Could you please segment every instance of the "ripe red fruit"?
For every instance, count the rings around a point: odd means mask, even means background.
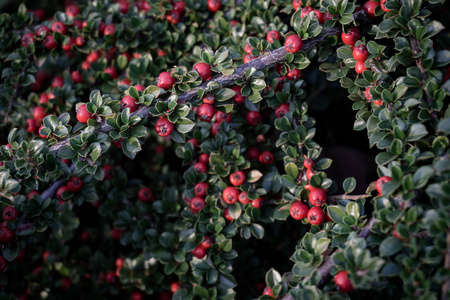
[[[386,1],[388,0],[381,0],[380,2],[380,6],[383,11],[386,12],[390,12],[391,10],[386,7]]]
[[[46,26],[45,25],[41,25],[37,27],[34,32],[35,36],[40,37],[42,38],[46,36],[50,33],[50,29]]]
[[[225,188],[222,194],[222,196],[225,202],[229,204],[232,204],[237,202],[238,201],[240,192],[239,191],[236,187],[231,186],[226,188]]]
[[[204,199],[196,196],[191,199],[190,205],[190,209],[195,213],[199,212],[205,205],[206,204]]]
[[[319,24],[323,24],[325,21],[325,19],[324,14],[317,9],[315,9],[314,12],[314,14],[318,20]]]
[[[184,13],[186,5],[184,1],[178,1],[174,3],[173,4],[173,8],[174,10],[179,12],[180,14],[180,15]]]
[[[78,15],[80,12],[79,8],[75,5],[70,5],[68,6],[67,6],[65,11],[67,15],[74,17]]]
[[[174,124],[170,122],[167,118],[163,117],[162,117],[156,122],[155,127],[155,129],[158,135],[162,136],[163,137],[170,136],[174,130]]]
[[[69,191],[70,191],[67,186],[62,186],[59,188],[58,189],[56,193],[56,196],[59,200],[66,201],[70,199],[64,199],[62,196],[63,193]]]
[[[27,131],[27,132],[31,133],[35,133],[37,131],[38,127],[37,121],[33,118],[28,118],[25,123],[25,127]]]
[[[87,55],[86,59],[86,63],[87,62],[90,64],[97,61],[99,57],[99,55],[96,51],[92,51]]]
[[[62,88],[64,84],[64,78],[60,76],[57,76],[52,80],[51,85],[52,88],[56,88],[57,87]]]
[[[334,19],[333,18],[333,15],[327,11],[324,15],[324,22],[330,20]]]
[[[374,18],[375,16],[375,10],[377,6],[379,6],[380,3],[376,1],[367,1],[363,6],[363,8],[367,13],[370,18]]]
[[[341,293],[348,293],[354,290],[354,288],[349,278],[348,277],[348,272],[344,270],[336,274],[334,278],[334,281]]]
[[[204,82],[205,81],[211,78],[211,66],[203,62],[201,62],[194,65],[193,69],[195,69]]]
[[[75,39],[71,37],[70,36],[67,42],[65,41],[62,46],[62,49],[67,52],[71,51],[71,49],[75,42]]]
[[[57,44],[55,40],[52,35],[47,35],[42,42],[44,47],[47,49],[51,50],[56,48],[57,46]]]
[[[79,177],[75,176],[73,176],[68,180],[67,185],[68,190],[72,191],[73,192],[77,192],[81,190],[83,186],[83,182],[82,181]]]
[[[15,220],[18,216],[18,212],[14,207],[10,206],[6,206],[3,211],[3,219],[6,220]]]
[[[67,29],[63,22],[57,21],[51,25],[51,30],[54,32],[58,32],[63,35],[65,35],[67,31]]]
[[[161,73],[160,73],[158,78],[157,79],[157,85],[158,87],[163,89],[166,90],[170,89],[175,84],[176,80],[176,78],[169,76],[172,75],[168,72],[166,71]]]
[[[208,0],[207,3],[207,7],[210,12],[214,13],[218,11],[221,7],[221,0]]]
[[[45,110],[46,109],[41,106],[38,106],[33,109],[33,118],[38,122],[42,121],[42,120],[46,115]]]
[[[113,228],[111,231],[111,235],[112,239],[117,240],[119,240],[125,231],[118,228]]]
[[[134,292],[130,294],[130,300],[144,300],[145,298],[146,297],[142,293],[138,291],[134,291]]]
[[[212,246],[214,242],[213,238],[209,236],[205,236],[202,242],[199,246],[202,247],[207,250],[208,249]]]
[[[194,164],[193,168],[199,173],[206,173],[207,171],[207,167],[206,163],[200,162],[198,162]]]
[[[241,104],[245,102],[245,96],[242,96],[241,91],[241,87],[239,86],[233,86],[231,89],[236,93],[233,97],[234,102],[238,104]]]
[[[139,108],[139,104],[135,103],[138,101],[128,95],[127,95],[123,97],[121,101],[121,105],[123,109],[125,108],[129,108],[131,113],[135,111]]]
[[[307,169],[311,169],[313,167],[314,163],[314,161],[312,159],[308,158],[306,158],[303,163],[304,167]]]
[[[263,198],[259,197],[258,198],[252,201],[251,202],[252,207],[259,209],[261,208],[263,202]]]
[[[260,151],[256,147],[252,147],[247,150],[247,157],[249,160],[253,160],[258,159],[260,155]]]
[[[110,284],[114,284],[116,280],[116,276],[114,272],[108,272],[105,276],[105,281]]]
[[[203,100],[203,103],[209,104],[213,104],[215,100],[215,99],[214,95],[210,94],[207,94],[204,98],[203,96],[202,102]]]
[[[67,291],[71,286],[72,285],[72,281],[68,278],[61,278],[60,280],[61,288],[63,291]]]
[[[243,184],[244,184],[246,178],[244,173],[241,171],[239,170],[234,173],[230,174],[229,180],[230,178],[230,183],[235,186],[239,186]]]
[[[81,83],[83,82],[83,78],[81,73],[78,71],[76,70],[72,72],[71,77],[74,83]]]
[[[144,202],[149,202],[154,201],[154,197],[153,193],[151,189],[147,187],[143,187],[139,190],[138,195],[138,197],[139,201]]]
[[[2,226],[1,228],[0,226],[0,243],[7,244],[9,244],[14,238],[15,234],[11,229],[6,226]]]
[[[78,121],[82,123],[87,123],[88,119],[94,119],[94,116],[89,112],[88,111],[86,107],[86,104],[81,104],[83,105],[80,105],[77,111],[77,116],[76,116]]]
[[[27,33],[25,34],[24,34],[21,40],[22,46],[25,48],[34,43],[35,40],[34,35],[33,33]]]
[[[49,138],[47,135],[41,134],[41,128],[42,130],[45,126],[43,125],[38,129],[38,133],[41,138],[45,139]]]
[[[224,211],[224,217],[228,222],[232,222],[234,220],[233,217],[229,214],[229,210],[227,207]]]
[[[325,219],[325,215],[323,211],[320,207],[314,206],[308,210],[307,217],[308,221],[313,225],[319,225],[323,223]]]
[[[320,207],[320,206],[326,202],[326,193],[324,189],[320,188],[314,188],[314,187],[310,189],[309,197],[309,201],[312,205]]]
[[[195,195],[199,197],[203,197],[206,196],[207,192],[207,190],[209,187],[209,185],[208,184],[204,182],[200,182],[195,185],[194,190]]]
[[[271,296],[270,297],[274,298],[274,297],[272,289],[268,286],[267,286],[264,288],[263,295]]]
[[[193,146],[195,148],[199,146],[199,144],[198,140],[194,139],[196,138],[191,138],[185,143],[191,143]]]
[[[381,100],[374,100],[373,103],[379,106],[381,106],[383,104],[383,100],[379,99]]]
[[[3,273],[6,269],[7,265],[7,261],[4,257],[0,256],[0,273]]]
[[[382,188],[384,184],[392,180],[392,178],[388,176],[381,176],[376,182],[376,189],[378,192],[380,196],[382,192]]]
[[[353,56],[356,61],[366,61],[369,55],[369,53],[365,45],[359,45],[353,49]]]
[[[294,68],[296,69],[290,70],[290,71],[286,73],[286,78],[292,81],[298,81],[296,80],[300,79],[301,74],[301,70]]]
[[[369,70],[369,69],[365,67],[365,62],[363,61],[357,61],[355,67],[355,72],[358,74],[362,74],[365,70]]]
[[[31,191],[27,194],[26,199],[33,199],[35,195],[40,195],[40,194],[37,190],[33,190]]]
[[[306,174],[307,179],[310,180],[312,176],[316,174],[312,169],[307,169]]]
[[[203,153],[199,155],[198,161],[204,163],[204,164],[208,164],[209,162],[209,156],[211,155],[204,153]]]
[[[311,6],[307,6],[303,8],[302,7],[301,16],[302,19],[306,17],[309,13],[314,11],[314,10]]]
[[[302,48],[303,44],[302,40],[298,35],[294,34],[292,35],[290,35],[285,41],[285,47],[287,52],[294,53],[300,51]]]
[[[244,52],[248,54],[252,54],[252,51],[253,47],[248,43],[247,43],[244,48]]]
[[[275,110],[275,115],[277,118],[281,118],[284,117],[285,114],[289,112],[289,105],[287,104],[280,104]]]
[[[360,32],[358,28],[356,27],[350,27],[347,33],[343,32],[342,31],[341,38],[344,44],[352,46],[354,46],[356,42],[360,39]]]
[[[293,6],[294,10],[297,10],[300,6],[301,8],[302,2],[301,0],[294,0],[293,2]]]
[[[247,123],[251,126],[256,126],[261,123],[261,114],[257,111],[251,111],[247,113],[246,119]]]
[[[269,43],[273,43],[275,41],[273,40],[278,40],[278,42],[281,38],[281,36],[279,32],[275,30],[272,30],[267,33],[266,38]]]
[[[200,105],[197,110],[197,114],[198,118],[202,121],[209,122],[213,119],[215,111],[213,105],[204,103]]]
[[[213,136],[215,137],[220,131],[220,123],[216,123],[212,124],[210,131],[212,135]]]
[[[244,56],[243,60],[244,64],[248,63],[257,58],[257,56],[253,56],[252,54],[248,54]]]
[[[117,72],[115,68],[111,66],[110,66],[106,68],[104,72],[105,74],[109,74],[110,75],[112,79],[116,79],[118,76]]]
[[[103,31],[103,32],[105,36],[107,35],[114,36],[115,28],[116,27],[112,24],[105,26],[104,30]]]
[[[180,21],[181,15],[180,17],[180,12],[174,9],[174,10],[169,11],[166,16],[167,21],[172,24],[175,25]]]
[[[199,245],[200,246],[195,247],[192,251],[192,253],[196,258],[201,259],[205,257],[206,255],[207,250]]]
[[[138,92],[142,92],[146,89],[145,88],[143,85],[139,84],[135,85],[134,84],[134,89],[135,87]]]
[[[170,290],[173,294],[177,292],[181,287],[180,283],[178,282],[173,282],[170,286]]]
[[[297,220],[299,220],[303,219],[307,216],[308,210],[309,209],[307,205],[302,202],[298,201],[294,203],[293,203],[290,209],[290,213],[291,217]]]
[[[216,122],[218,123],[222,123],[224,121],[228,123],[231,123],[232,118],[231,114],[227,113],[217,110],[215,115],[216,117]]]
[[[251,200],[247,197],[247,192],[242,191],[239,195],[239,199],[238,197],[239,202],[243,203],[241,204],[246,204],[250,203]]]
[[[273,163],[274,159],[274,157],[272,153],[268,151],[264,151],[260,154],[259,159],[260,163],[264,164],[265,165],[269,165]]]

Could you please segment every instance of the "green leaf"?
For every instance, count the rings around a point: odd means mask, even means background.
[[[291,129],[291,125],[287,117],[282,117],[284,118],[277,118],[274,123],[276,129],[280,130],[281,131],[287,131]]]
[[[392,236],[389,236],[381,242],[379,249],[380,253],[381,256],[386,257],[391,256],[395,254],[401,250],[403,246],[402,241]]]
[[[398,155],[392,153],[386,152],[381,152],[376,156],[375,161],[378,165],[384,165],[388,163],[398,157]]]
[[[233,90],[228,88],[224,88],[220,90],[215,94],[215,100],[219,102],[222,102],[232,98],[237,93]]]
[[[299,173],[299,169],[297,165],[296,164],[291,162],[291,163],[286,164],[285,169],[286,173],[291,176],[291,177],[295,179],[297,177]]]
[[[193,121],[187,118],[179,118],[176,124],[176,128],[178,132],[183,133],[187,133],[191,131],[196,125],[197,124]]]
[[[258,239],[262,239],[264,236],[265,231],[263,227],[261,225],[254,223],[252,225],[251,223],[250,229],[253,235],[254,236]]]
[[[356,179],[353,177],[349,178],[346,178],[343,183],[343,188],[346,194],[350,193],[355,189],[356,185]]]
[[[413,176],[414,186],[415,189],[419,189],[425,186],[430,178],[435,174],[435,170],[431,167],[427,166],[423,166],[416,170],[416,171]]]
[[[328,169],[331,165],[332,163],[332,159],[328,158],[322,158],[314,164],[314,168],[317,170],[324,170]]]
[[[342,223],[342,218],[346,216],[346,214],[342,209],[341,207],[337,206],[329,206],[327,207],[328,215],[334,222],[338,223]]]
[[[413,124],[408,131],[407,136],[405,141],[407,142],[416,141],[429,134],[426,128],[423,124]]]
[[[359,218],[360,214],[360,209],[358,204],[354,202],[349,202],[346,206],[346,211],[347,215],[352,216],[353,216],[357,219]]]
[[[450,117],[448,117],[439,121],[439,122],[437,126],[437,130],[438,132],[442,132],[446,134],[450,134]]]
[[[273,287],[277,284],[279,284],[282,280],[282,278],[279,272],[272,268],[266,273],[265,280],[267,285],[272,288]]]

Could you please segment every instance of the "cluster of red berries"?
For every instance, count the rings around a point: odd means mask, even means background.
[[[301,11],[301,17],[302,19],[306,17],[309,13],[313,12],[315,17],[321,25],[322,24],[328,20],[330,20],[334,17],[327,11],[326,13],[322,13],[321,11],[310,6],[308,6],[301,8],[302,2],[302,0],[294,0],[293,2],[293,6],[294,10],[298,10],[300,7]]]
[[[318,225],[322,224],[326,220],[326,216],[321,207],[322,205],[326,203],[327,198],[326,194],[326,190],[319,188],[311,187],[308,183],[304,188],[309,190],[309,201],[312,206],[310,209],[306,204],[301,201],[297,201],[291,205],[290,212],[291,217],[297,220],[301,220],[307,218],[311,225]],[[315,174],[313,170],[314,163],[312,159],[307,158],[304,162],[304,166],[306,169],[306,176],[308,180]]]
[[[3,211],[2,215],[3,217],[3,221],[0,225],[0,243],[3,244],[8,244],[13,240],[15,236],[15,232],[9,228],[6,222],[9,220],[13,221],[13,220],[17,219],[18,215],[18,212],[14,207],[10,206],[6,206]],[[6,269],[7,265],[7,261],[4,257],[0,256],[0,273],[3,273]]]
[[[81,190],[83,186],[83,182],[80,178],[76,176],[72,176],[67,182],[67,184],[58,188],[57,193],[56,191],[56,196],[60,202],[60,204],[65,203],[63,202],[68,200],[69,199],[64,199],[62,195],[65,192],[77,192]]]
[[[205,257],[208,250],[213,244],[214,242],[213,238],[209,236],[205,236],[202,242],[195,247],[192,251],[192,253],[196,258],[201,259]]]

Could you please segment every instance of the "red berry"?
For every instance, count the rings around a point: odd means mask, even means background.
[[[213,238],[209,236],[205,236],[202,242],[199,246],[202,247],[207,250],[208,249],[212,246],[214,242]]]
[[[119,240],[123,234],[124,232],[125,231],[118,228],[113,228],[111,231],[111,235],[112,239],[117,240]]]
[[[344,270],[345,271],[341,271],[335,275],[334,280],[335,283],[341,293],[348,293],[354,290],[354,288],[349,278],[348,277],[348,272]]]
[[[260,197],[258,197],[258,198],[252,201],[251,202],[252,207],[259,209],[261,208],[263,201],[264,200]]]
[[[249,160],[253,160],[258,159],[260,155],[260,151],[256,147],[252,147],[247,150],[247,157]]]
[[[204,82],[205,81],[211,78],[211,66],[207,64],[202,62],[194,65],[193,69],[195,69]]]
[[[299,6],[300,8],[302,4],[302,1],[300,0],[293,0],[293,6],[294,10],[298,10]]]
[[[3,273],[6,269],[7,265],[7,261],[4,257],[0,256],[0,273]]]
[[[56,196],[59,200],[66,201],[70,199],[64,199],[62,196],[63,193],[66,192],[70,191],[68,187],[66,186],[62,186],[59,188],[58,189],[56,193]]]
[[[145,87],[143,85],[139,84],[135,85],[134,84],[134,88],[139,92],[143,92],[145,89]]]
[[[207,3],[207,7],[210,12],[214,13],[218,11],[221,7],[221,0],[208,0]]]
[[[209,162],[209,154],[203,153],[201,154],[200,154],[198,159],[200,163],[201,162],[205,164],[208,164]]]
[[[314,11],[314,10],[311,6],[307,6],[303,8],[302,7],[301,16],[302,19],[306,17],[309,13]]]
[[[245,102],[245,96],[242,96],[241,91],[241,87],[239,86],[233,86],[231,89],[236,93],[233,97],[234,102],[238,104],[241,104]]]
[[[81,104],[83,105],[80,105],[77,111],[77,116],[76,116],[78,121],[82,123],[87,123],[88,119],[94,119],[94,116],[89,112],[88,111],[86,107],[86,104]]]
[[[313,225],[319,225],[323,223],[325,219],[325,215],[323,211],[320,207],[314,206],[308,210],[307,217],[308,221]]]
[[[324,22],[330,20],[334,19],[333,18],[333,15],[331,14],[327,11],[324,15]]]
[[[36,120],[33,118],[28,118],[25,123],[25,127],[27,131],[27,132],[31,133],[35,133],[37,131],[38,127],[38,125],[37,120]]]
[[[166,90],[170,89],[175,84],[176,80],[176,78],[169,76],[172,75],[168,72],[166,71],[161,73],[160,73],[158,78],[157,79],[157,85],[158,87],[163,89]]]
[[[239,199],[238,197],[239,202],[243,203],[241,204],[246,204],[250,203],[251,200],[247,197],[247,192],[242,191],[239,195]]]
[[[71,37],[70,36],[67,42],[66,39],[62,46],[62,49],[67,52],[71,51],[72,49],[72,47],[75,43],[75,39]]]
[[[318,206],[318,207],[325,203],[327,198],[326,197],[326,193],[324,189],[320,188],[314,188],[314,187],[310,189],[309,198],[309,202],[314,206]]]
[[[358,28],[356,27],[350,27],[347,33],[343,32],[342,31],[341,38],[344,44],[352,46],[354,46],[356,43],[360,38],[360,32]]]
[[[154,197],[153,193],[151,189],[147,187],[143,187],[139,190],[138,195],[138,197],[139,201],[144,202],[149,202],[154,201]]]
[[[183,14],[185,10],[186,5],[184,1],[178,1],[174,3],[173,2],[173,7],[175,11],[177,11],[181,14]]]
[[[372,99],[372,95],[370,93],[370,87],[367,87],[364,94],[367,100],[370,101]]]
[[[252,51],[253,47],[248,43],[247,43],[244,48],[244,52],[246,52],[248,54],[252,54]]]
[[[298,201],[294,203],[293,203],[290,209],[290,213],[291,217],[297,220],[299,220],[303,219],[307,216],[308,210],[308,206],[302,202]]]
[[[274,298],[274,297],[272,289],[268,286],[267,286],[264,288],[263,295],[271,296],[270,297]]]
[[[193,146],[195,148],[199,146],[199,142],[194,138],[192,138],[186,141],[188,142],[185,143],[191,143]]]
[[[323,13],[316,9],[314,10],[314,14],[318,20],[319,24],[323,24],[325,22],[325,18]]]
[[[122,108],[128,108],[130,109],[130,113],[132,113],[138,109],[139,108],[139,104],[137,104],[137,100],[128,95],[127,95],[122,98],[121,103]]]
[[[380,3],[376,1],[367,1],[363,6],[363,8],[367,13],[370,18],[374,18],[375,16],[375,11],[376,7],[380,5]]]
[[[104,180],[109,180],[113,178],[113,167],[110,165],[105,165],[103,168],[104,176]]]
[[[200,105],[197,110],[197,114],[198,118],[202,121],[209,122],[213,119],[215,111],[213,105],[204,103]]]
[[[173,282],[170,286],[170,290],[173,294],[177,292],[181,287],[180,283],[178,282]]]
[[[215,115],[216,117],[216,122],[220,124],[221,123],[224,121],[228,123],[231,123],[232,118],[231,114],[227,113],[217,110]]]
[[[170,122],[167,118],[163,117],[162,117],[156,122],[155,127],[155,129],[158,135],[162,136],[163,137],[170,136],[174,130],[174,124]]]
[[[103,31],[103,32],[105,36],[107,35],[114,36],[115,28],[116,27],[112,24],[105,26],[104,30]]]
[[[38,106],[33,109],[33,117],[37,122],[41,122],[44,117],[46,116],[45,109],[43,107],[39,106]]]
[[[67,31],[67,30],[66,26],[61,22],[57,21],[52,24],[51,29],[53,32],[57,32],[63,35],[65,35]]]
[[[380,6],[383,11],[386,12],[390,12],[391,10],[386,7],[386,1],[388,0],[381,0],[380,2]]]
[[[313,167],[314,163],[314,161],[312,159],[306,158],[303,163],[303,164],[306,169],[311,169]]]
[[[281,38],[281,36],[279,32],[275,30],[272,30],[267,33],[266,38],[269,43],[273,43],[275,41],[273,40],[278,40],[278,42]]]
[[[11,229],[6,226],[2,226],[1,228],[0,226],[0,243],[7,244],[8,244],[14,239],[15,235],[15,234]]]
[[[210,94],[208,94],[204,97],[203,97],[202,101],[204,102],[202,103],[209,104],[213,104],[215,100],[215,99],[214,95]]]
[[[3,219],[6,220],[15,220],[18,216],[18,212],[14,207],[10,206],[6,206],[3,211]]]
[[[224,217],[228,222],[232,222],[234,220],[233,217],[229,214],[229,210],[227,207],[224,211]]]
[[[231,204],[235,203],[238,201],[240,192],[239,191],[236,187],[231,186],[226,188],[225,188],[222,194],[223,198],[226,203]]]
[[[62,88],[64,84],[64,78],[60,76],[57,76],[52,80],[51,85],[52,88],[56,88],[57,87]]]
[[[306,174],[307,179],[310,180],[312,176],[316,174],[312,169],[307,169]]]
[[[50,29],[46,26],[44,25],[40,25],[35,29],[34,34],[38,37],[42,38],[46,36],[50,33]]]
[[[83,182],[82,181],[79,177],[75,176],[73,176],[68,180],[67,185],[68,190],[72,191],[73,192],[77,192],[81,190],[83,186]]]
[[[41,138],[45,139],[49,138],[48,136],[41,133],[41,130],[46,126],[42,125],[38,130],[38,133]]]
[[[301,74],[301,70],[294,68],[296,69],[291,70],[287,73],[286,74],[286,78],[292,81],[298,81],[296,80],[300,79]]]
[[[302,40],[298,35],[294,34],[292,35],[290,35],[285,41],[285,47],[287,52],[294,53],[300,51],[302,48],[303,44]]]
[[[76,17],[80,12],[79,8],[75,5],[70,5],[66,7],[66,14],[73,17]]]
[[[366,61],[369,55],[369,53],[365,45],[359,45],[353,49],[353,56],[356,61]]]
[[[193,168],[199,173],[206,173],[207,171],[207,164],[202,162],[196,162],[198,163],[194,164]]]
[[[246,119],[247,123],[251,126],[256,126],[261,123],[261,114],[257,111],[251,111],[247,113]]]
[[[272,153],[268,151],[264,151],[260,154],[259,159],[260,163],[264,164],[265,165],[269,165],[273,163],[274,159],[274,157]]]
[[[47,35],[42,42],[44,47],[50,50],[51,50],[57,47],[57,44],[52,35]]]
[[[244,184],[246,177],[245,179],[245,174],[241,171],[239,170],[234,173],[230,174],[229,180],[230,178],[230,183],[235,186],[239,186],[243,184]]]
[[[116,276],[114,272],[108,272],[105,276],[105,278],[106,282],[110,284],[114,284],[116,280]]]
[[[363,61],[357,61],[355,67],[355,72],[358,74],[362,74],[365,70],[369,70],[369,69],[365,67],[365,62]]]
[[[90,64],[97,61],[99,57],[99,55],[96,51],[92,51],[87,55],[86,59],[86,63],[87,62]]]
[[[199,212],[205,205],[206,204],[204,199],[196,196],[191,199],[190,205],[190,209],[195,213]]]
[[[179,23],[181,16],[180,17],[180,12],[176,10],[172,10],[168,12],[166,16],[167,21],[172,24],[175,25]]]
[[[71,77],[74,83],[81,83],[83,82],[83,78],[81,73],[78,71],[76,70],[72,72]]]
[[[379,99],[381,100],[375,100],[372,102],[378,106],[381,106],[383,104],[383,100]]]
[[[384,177],[380,177],[376,182],[376,189],[380,196],[382,193],[382,188],[384,184],[392,180],[392,178],[388,176],[382,176]]]
[[[192,251],[192,253],[196,258],[201,259],[205,257],[206,255],[207,250],[204,248],[200,246],[195,247]]]
[[[208,190],[209,186],[208,184],[204,182],[200,182],[195,185],[194,190],[195,195],[199,197],[205,197],[207,193],[207,188]]]
[[[116,79],[118,76],[117,72],[115,68],[111,66],[110,66],[106,68],[104,72],[105,74],[109,74],[110,75],[112,79]]]
[[[257,56],[253,56],[252,54],[248,54],[246,55],[245,55],[243,60],[244,64],[248,63],[257,58]]]
[[[35,41],[34,34],[32,33],[27,33],[25,34],[24,34],[21,40],[22,46],[25,48],[34,43]]]

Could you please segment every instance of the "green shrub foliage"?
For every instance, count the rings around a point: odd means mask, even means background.
[[[365,2],[341,0],[257,0],[227,1],[107,0],[38,5],[38,1],[0,3],[0,120],[0,200],[4,218],[0,228],[0,282],[2,299],[247,299],[447,299],[450,295],[450,159],[449,144],[450,122],[450,37],[444,26],[449,22],[448,8],[442,0],[389,0]],[[346,178],[341,186],[326,174],[333,161],[321,155],[322,149],[315,141],[316,120],[309,115],[314,104],[322,112],[331,98],[327,88],[346,95],[341,106],[351,103],[355,118],[353,130],[367,132],[368,148],[374,148],[377,177],[367,186],[359,186],[354,177]],[[292,45],[290,35],[302,38],[301,50]],[[317,82],[324,82],[326,89],[318,87]],[[319,100],[317,93],[328,94]]]

